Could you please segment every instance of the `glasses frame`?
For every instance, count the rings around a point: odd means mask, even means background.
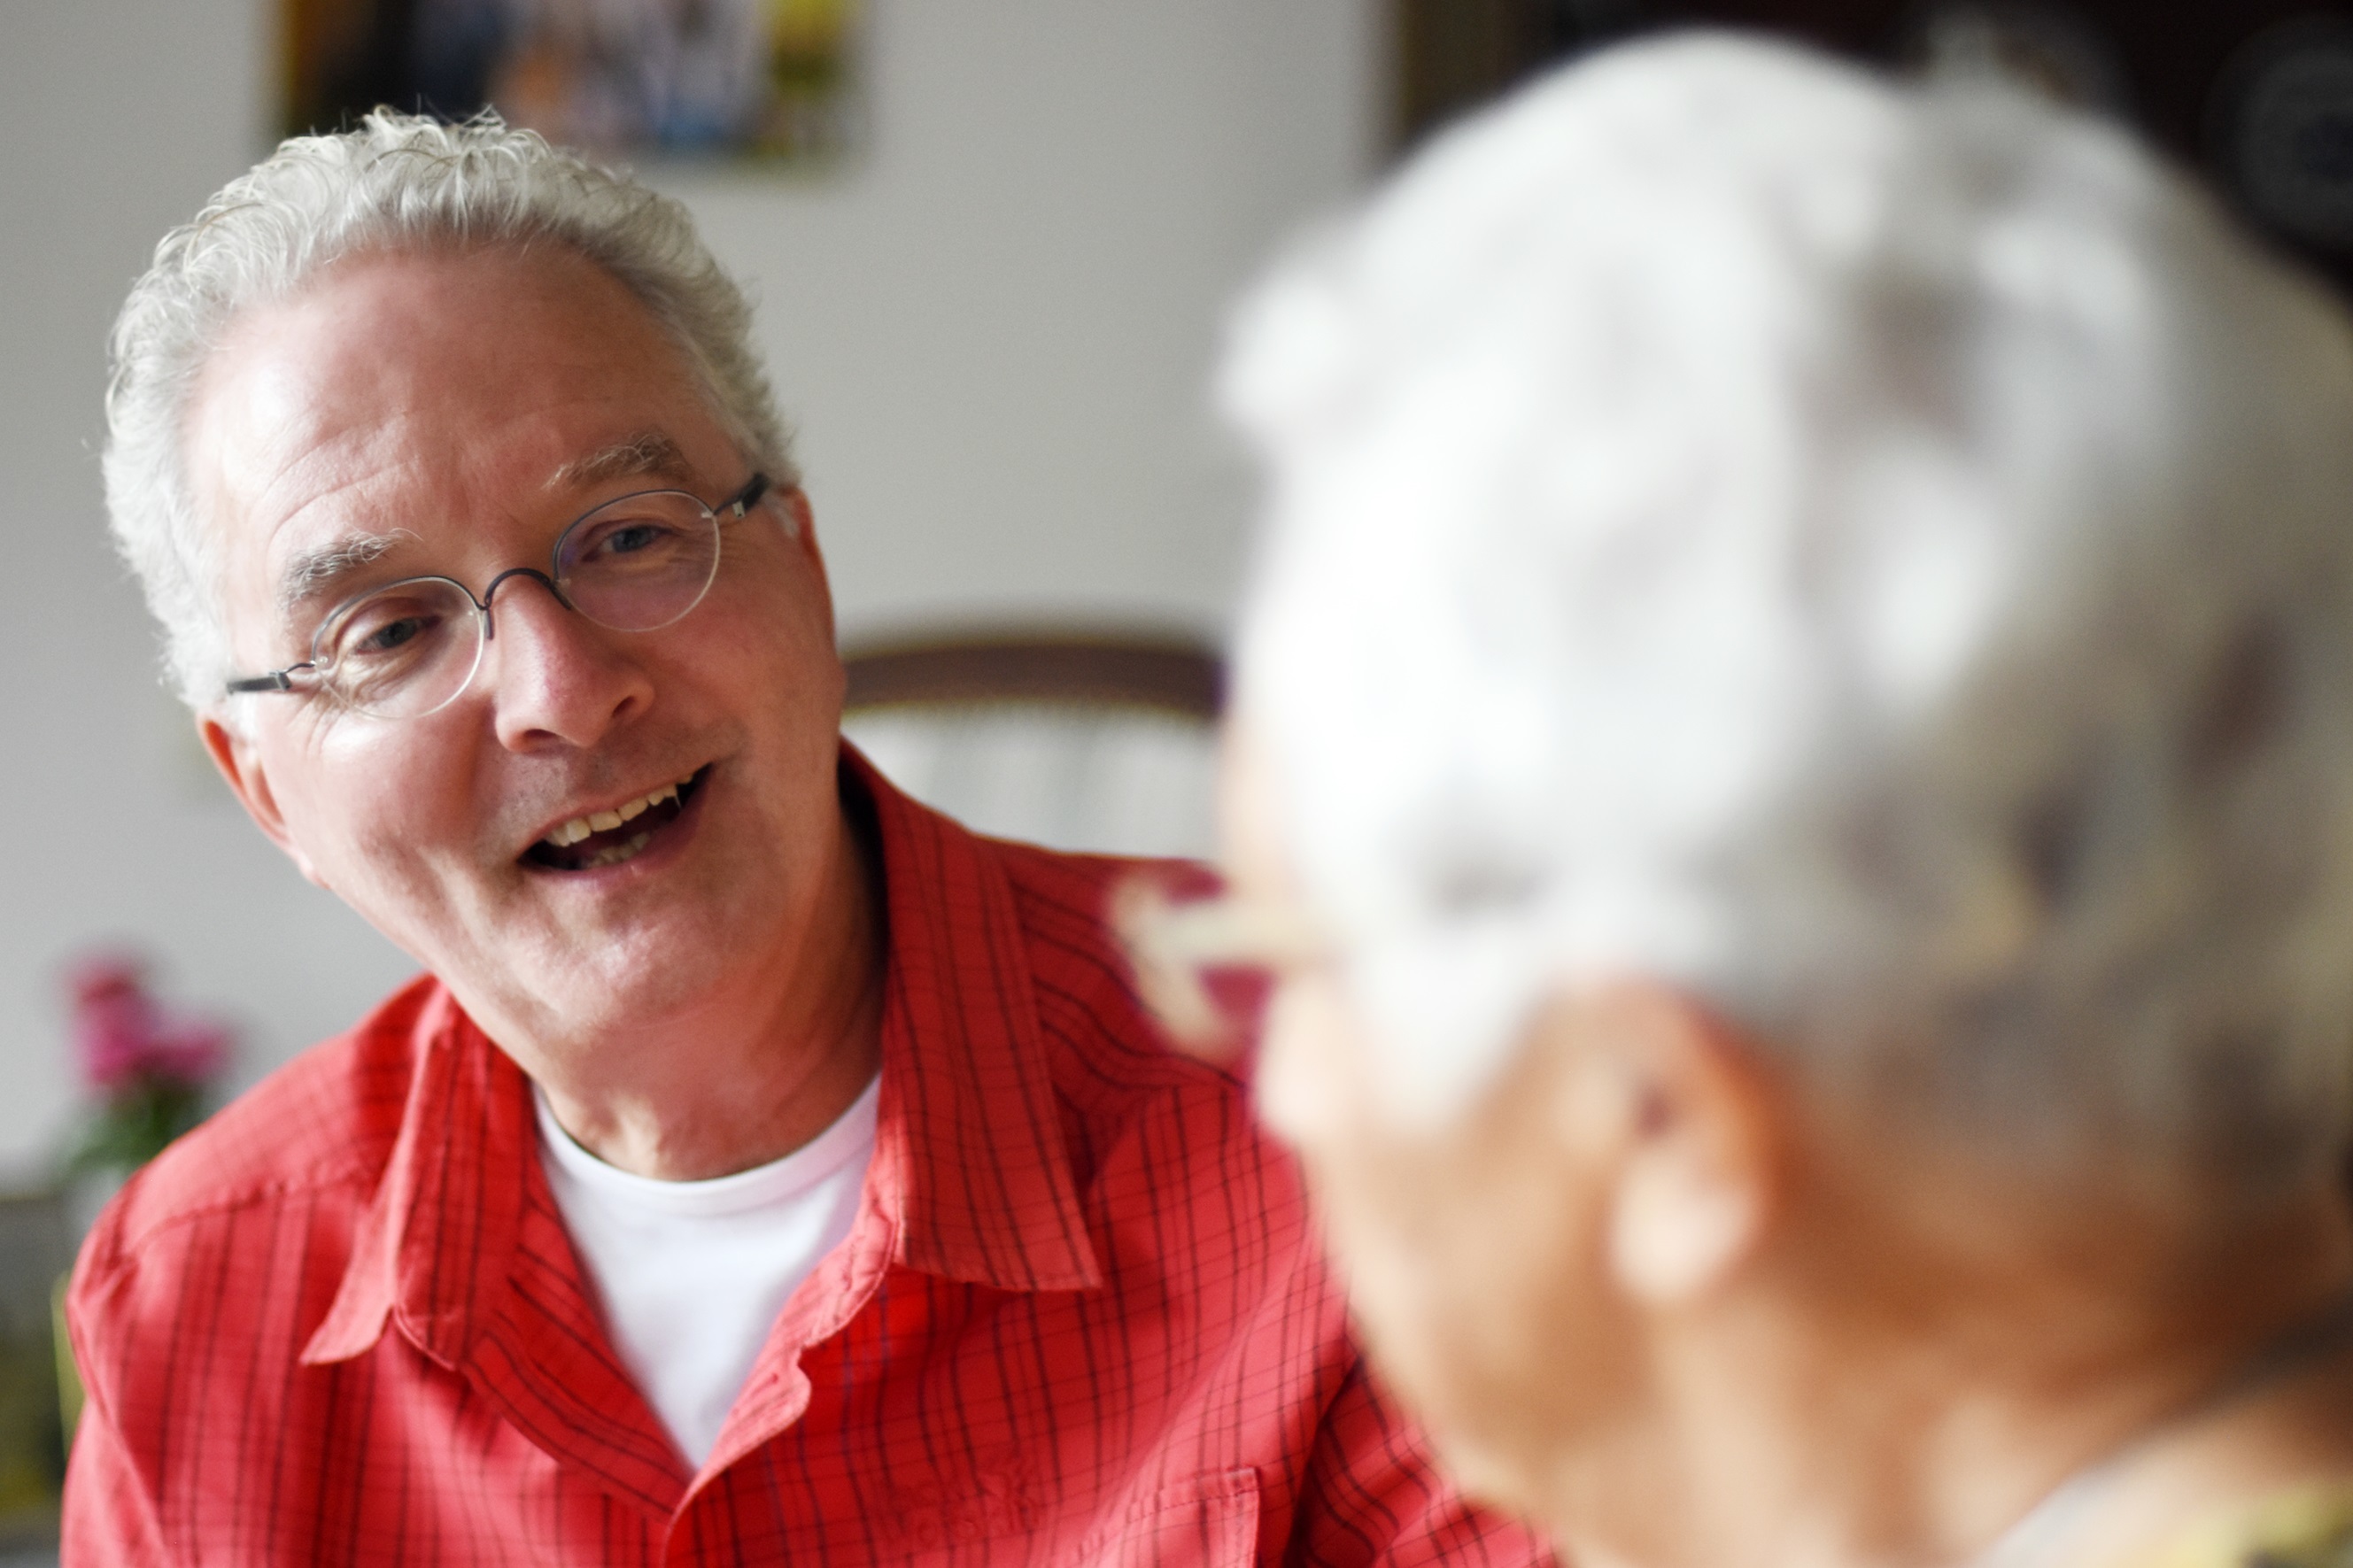
[[[225,683],[227,695],[271,694],[315,695],[320,689],[295,683],[294,677],[320,671],[319,641],[347,610],[374,595],[410,583],[445,582],[464,595],[478,615],[480,629],[473,663],[449,696],[430,708],[399,717],[422,718],[450,705],[471,685],[485,649],[496,634],[491,605],[501,584],[517,576],[539,582],[564,608],[602,626],[575,605],[558,582],[565,544],[581,524],[606,510],[645,496],[662,494],[682,495],[695,501],[714,522],[741,520],[774,490],[774,480],[756,471],[741,489],[712,507],[691,492],[670,487],[630,492],[597,503],[567,524],[551,545],[549,572],[528,566],[513,566],[494,574],[479,598],[460,581],[438,574],[427,574],[374,586],[342,600],[322,618],[312,635],[310,659],[253,676],[232,678]],[[699,605],[717,574],[718,555],[714,553],[711,576],[694,598],[669,621],[639,631],[658,630],[677,623]]]

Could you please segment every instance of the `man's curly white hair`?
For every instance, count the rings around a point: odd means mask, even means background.
[[[493,247],[565,246],[607,269],[647,307],[700,377],[715,415],[747,458],[781,483],[794,482],[788,437],[749,339],[750,304],[704,246],[682,205],[486,114],[460,126],[384,110],[343,133],[293,138],[214,197],[194,221],[167,234],[123,306],[112,335],[104,473],[111,528],[164,631],[171,681],[192,708],[218,705],[228,669],[213,526],[190,491],[182,447],[191,395],[228,325],[248,309],[291,296],[322,269],[359,253]]]

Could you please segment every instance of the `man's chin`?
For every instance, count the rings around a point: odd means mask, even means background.
[[[530,898],[477,929],[474,940],[446,946],[424,961],[501,1045],[553,1050],[588,1047],[599,1039],[644,1033],[686,1019],[733,990],[732,972],[751,962],[758,920],[725,918],[717,900],[708,898],[632,901],[635,908],[554,909]]]
[[[602,968],[586,973],[565,969],[535,974],[512,971],[491,978],[490,986],[469,985],[465,977],[441,975],[476,1022],[534,1077],[539,1060],[567,1058],[577,1060],[688,1022],[709,994],[709,977],[677,973],[655,963],[635,975],[616,975]]]

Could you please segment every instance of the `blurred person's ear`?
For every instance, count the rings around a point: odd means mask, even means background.
[[[198,733],[206,750],[249,816],[268,837],[290,858],[306,879],[322,888],[326,888],[311,861],[290,835],[256,746],[213,710],[196,716]]]
[[[1759,1249],[1779,1203],[1782,1159],[1778,1095],[1736,1033],[1708,1012],[1666,986],[1624,982],[1559,1000],[1537,1024],[1576,1064],[1562,1079],[1568,1134],[1607,1166],[1602,1209],[1609,1267],[1618,1287],[1630,1299],[1655,1309],[1704,1298],[1728,1281]]]

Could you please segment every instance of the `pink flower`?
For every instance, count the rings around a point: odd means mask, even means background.
[[[206,1082],[225,1066],[230,1046],[230,1031],[211,1020],[168,1016],[146,989],[144,963],[128,954],[108,952],[77,964],[69,980],[74,996],[72,1033],[82,1076],[89,1087],[107,1095],[143,1079],[195,1088]]]

